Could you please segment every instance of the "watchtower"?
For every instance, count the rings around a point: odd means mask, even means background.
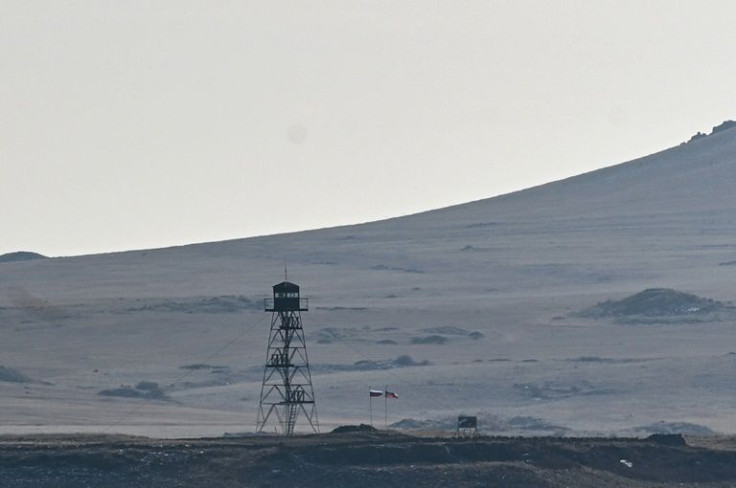
[[[272,313],[271,324],[257,418],[256,432],[263,432],[271,421],[278,432],[287,436],[292,435],[299,413],[302,412],[314,432],[319,432],[315,401],[301,317],[301,312],[308,311],[308,299],[300,297],[299,285],[286,281],[273,285],[273,298],[265,300],[265,311]]]

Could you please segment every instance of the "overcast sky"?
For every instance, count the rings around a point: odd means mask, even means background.
[[[490,197],[633,159],[677,144],[736,115],[734,81],[736,77],[736,1],[519,0],[445,1],[264,0],[260,1],[115,0],[64,1],[0,0],[0,253],[25,250],[56,256],[169,246],[370,221]]]

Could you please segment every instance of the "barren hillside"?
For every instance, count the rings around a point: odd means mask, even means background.
[[[113,432],[194,435],[253,430],[269,319],[260,306],[288,265],[289,279],[300,284],[312,307],[304,316],[320,419],[325,427],[368,419],[368,386],[391,385],[402,397],[389,405],[388,423],[408,418],[444,428],[458,412],[481,415],[487,433],[647,433],[673,430],[734,432],[732,372],[736,362],[731,301],[736,297],[736,130],[730,129],[641,159],[517,193],[415,215],[360,225],[171,248],[0,264],[0,366],[13,373],[11,380],[0,378],[4,432]],[[708,314],[658,317],[644,324],[579,313],[599,303],[622,300],[649,289],[666,289],[721,305]],[[121,395],[99,394],[104,391],[123,391]]]

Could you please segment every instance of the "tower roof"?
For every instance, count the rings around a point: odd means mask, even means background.
[[[279,284],[273,285],[273,290],[276,291],[297,291],[299,290],[299,286],[293,283],[286,281],[280,283]]]

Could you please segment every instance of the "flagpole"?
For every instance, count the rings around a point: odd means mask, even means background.
[[[373,427],[373,423],[372,404],[372,400],[373,396],[371,394],[372,389],[369,385],[369,401],[370,419],[370,423],[371,427]]]
[[[387,389],[387,385],[385,385],[384,389],[385,409],[385,428],[387,431],[387,413],[388,397],[386,392],[388,391]]]

